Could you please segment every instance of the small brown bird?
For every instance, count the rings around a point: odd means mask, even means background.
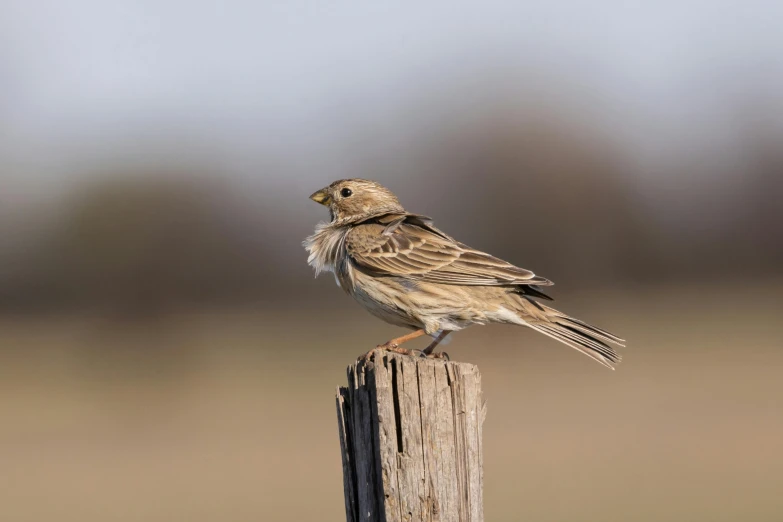
[[[459,242],[433,226],[431,218],[406,212],[394,194],[376,182],[360,179],[337,180],[311,195],[311,199],[329,208],[331,221],[317,226],[314,234],[303,242],[309,254],[308,262],[318,275],[323,270],[333,272],[338,285],[374,315],[389,323],[413,329],[413,333],[386,342],[377,348],[408,354],[415,352],[398,347],[402,343],[426,334],[435,338],[423,352],[427,356],[443,356],[432,351],[449,333],[474,325],[493,323],[508,323],[529,327],[574,348],[612,369],[622,358],[608,343],[623,346],[624,340],[606,331],[564,314],[540,303],[539,299],[552,300],[539,287],[552,285],[551,281]]]

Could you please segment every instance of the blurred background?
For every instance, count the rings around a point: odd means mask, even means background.
[[[498,325],[461,332],[446,348],[454,359],[480,365],[489,414],[485,426],[485,508],[487,520],[773,521],[783,518],[783,93],[783,4],[769,0],[672,2],[485,2],[480,5],[319,2],[45,1],[3,0],[0,6],[0,519],[10,521],[337,521],[345,519],[333,393],[354,357],[401,332],[367,315],[326,276],[315,280],[300,243],[327,214],[307,196],[337,178],[366,177],[392,188],[409,210],[433,216],[438,227],[472,245],[555,280],[555,307],[628,338],[624,362],[615,373],[532,331]]]

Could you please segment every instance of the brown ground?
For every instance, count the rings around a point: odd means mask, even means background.
[[[3,320],[0,330],[0,519],[14,522],[227,521],[340,521],[344,516],[333,394],[351,358],[400,331],[351,308],[327,313],[305,312],[310,323],[302,325],[290,313],[234,312],[183,316],[143,333],[137,328],[111,326],[88,319]],[[489,410],[485,428],[485,511],[489,521],[771,521],[783,519],[783,285],[766,285],[725,294],[702,287],[601,295],[597,306],[584,297],[563,298],[562,309],[626,336],[630,343],[619,371],[612,372],[536,333],[509,327],[476,328],[460,334],[446,348],[454,359],[472,361],[481,367]]]

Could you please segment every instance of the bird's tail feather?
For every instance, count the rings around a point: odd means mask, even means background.
[[[538,304],[545,310],[546,320],[526,320],[527,325],[535,330],[561,342],[581,352],[607,367],[613,369],[621,360],[621,356],[609,343],[624,346],[625,341],[607,331],[566,315],[549,307]]]

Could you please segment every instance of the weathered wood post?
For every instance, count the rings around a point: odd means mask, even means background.
[[[348,522],[416,522],[420,521],[467,522],[483,522],[482,484],[483,480],[482,425],[486,412],[481,389],[481,378],[477,367],[471,364],[413,357],[376,350],[368,363],[358,362],[348,367],[348,386],[338,388],[337,411],[343,470],[346,517]]]

